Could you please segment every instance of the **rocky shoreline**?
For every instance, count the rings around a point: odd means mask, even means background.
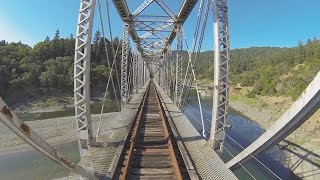
[[[250,119],[258,123],[264,130],[268,128],[269,127],[271,123],[270,122],[274,117],[270,114],[261,111],[257,108],[240,102],[230,102],[229,105],[231,108],[239,112]]]

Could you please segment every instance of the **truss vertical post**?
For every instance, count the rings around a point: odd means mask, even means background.
[[[162,75],[162,71],[161,73],[162,69],[162,65],[159,65],[158,72],[158,82],[159,86],[163,85],[161,81],[162,79],[161,80]]]
[[[126,103],[128,102],[131,97],[133,81],[132,82],[133,68],[133,54],[130,49],[129,52],[128,65],[127,70],[128,68],[127,85],[127,99]]]
[[[169,91],[170,93],[170,80],[169,78],[170,76],[169,77],[170,73],[169,75],[170,70],[169,72],[170,65],[167,61],[165,68],[165,82],[167,95]]]
[[[229,63],[230,57],[229,48],[230,50],[229,39],[228,14],[227,0],[213,0],[214,20],[214,74],[213,106],[211,132],[209,143],[214,149],[218,149],[222,150],[225,137],[225,128],[227,123],[227,119],[229,98]]]
[[[177,33],[177,53],[176,62],[175,79],[175,91],[174,100],[177,106],[178,106],[180,102],[179,101],[178,103],[182,88],[182,55],[183,41],[182,24],[177,24],[176,35]]]
[[[143,62],[142,58],[141,53],[139,53],[138,60],[138,87],[141,88],[143,84],[143,79],[142,81],[143,75]]]
[[[95,5],[95,0],[80,0],[80,10],[78,20],[77,29],[77,33],[75,46],[74,69],[74,86],[75,116],[77,124],[77,133],[79,146],[80,156],[82,157],[87,156],[89,152],[89,147],[93,144],[92,126],[91,122],[90,103],[90,66],[91,44],[91,38],[93,21]]]
[[[146,63],[144,59],[143,64],[143,85],[145,85],[146,81]]]
[[[174,74],[175,70],[175,63],[173,60],[170,64],[170,96],[173,96],[174,99],[175,87],[175,72]]]
[[[138,61],[137,63],[138,59],[138,54],[134,53],[133,56],[133,69],[132,67],[133,73],[133,93],[137,93],[138,87],[137,79],[138,77]]]
[[[146,66],[146,70],[145,68],[146,72],[145,76],[146,82],[150,79],[150,68],[149,70],[150,66]]]
[[[130,27],[128,23],[126,22],[124,22],[123,36],[122,45],[122,50],[121,69],[121,99],[122,105],[123,107],[126,103],[128,99],[128,65],[129,47],[129,29]]]

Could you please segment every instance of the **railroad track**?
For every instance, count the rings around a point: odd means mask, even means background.
[[[118,163],[117,171],[115,174],[114,179],[128,179],[132,180],[137,179],[190,179],[181,155],[176,143],[173,138],[169,124],[165,116],[161,105],[160,98],[157,92],[153,81],[151,81],[147,91],[144,96],[144,98],[129,133],[127,141],[124,147],[122,155]]]

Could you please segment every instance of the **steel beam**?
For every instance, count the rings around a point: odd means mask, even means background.
[[[194,7],[198,1],[199,0],[184,0],[184,1],[179,11],[177,18],[177,22],[183,24],[186,20],[190,14]],[[173,29],[168,37],[167,44],[168,45],[170,45],[173,41],[176,35],[175,29],[174,31]],[[165,48],[164,51],[165,53],[167,50],[167,48]]]
[[[91,173],[80,166],[74,164],[70,161],[64,157],[53,147],[49,144],[37,134],[26,124],[21,121],[16,115],[7,105],[0,96],[0,120],[12,131],[21,139],[41,153],[45,156],[54,161],[65,168],[74,172],[86,178],[91,179],[97,180],[98,178]]]
[[[130,26],[129,24],[125,22],[124,25],[123,33],[122,38],[123,36],[122,45],[122,50],[121,69],[121,99],[122,105],[123,107],[126,103],[128,99],[128,65],[129,47],[129,30]]]
[[[132,64],[133,68],[132,66],[133,74],[133,93],[137,93],[138,87],[138,80],[137,82],[138,74],[138,55],[139,54],[135,53],[133,55],[133,66]]]
[[[143,85],[145,85],[146,81],[146,63],[144,59],[143,64],[143,79],[142,77],[143,81]]]
[[[128,6],[126,2],[126,0],[113,0],[113,2],[119,14],[121,19],[125,22],[126,21],[131,21],[131,17],[130,12]]]
[[[169,7],[161,0],[155,0],[158,5],[171,17],[171,20],[172,18],[175,22],[176,18],[176,17]]]
[[[119,15],[123,22],[125,22],[131,25],[132,25],[133,21],[132,15],[131,15],[126,1],[124,0],[113,0],[113,2],[117,10]],[[143,50],[140,46],[140,40],[136,31],[132,28],[130,28],[129,31],[129,33],[132,39],[135,43],[138,43],[138,50],[141,52],[143,52]]]
[[[95,4],[95,0],[81,0],[80,5],[80,9],[77,27],[77,33],[75,45],[74,70],[74,84],[75,116],[77,124],[77,131],[79,147],[81,157],[88,155],[89,148],[93,142],[92,127],[91,123],[90,102],[90,66],[91,44],[91,40],[93,20],[94,14]]]
[[[133,15],[134,17],[139,15],[142,11],[150,5],[154,0],[146,0],[142,3],[141,4],[134,12]]]
[[[228,14],[227,0],[213,0],[214,20],[214,78],[213,101],[211,132],[209,143],[214,149],[218,149],[222,150],[225,137],[225,128],[227,124],[227,120],[229,99],[229,65],[230,55],[229,48],[230,50],[229,39]]]
[[[134,22],[169,22],[173,23],[175,21],[173,20],[172,20],[170,16],[155,16],[151,15],[153,16],[149,15],[140,15],[133,18]]]
[[[177,35],[177,53],[176,62],[175,79],[175,93],[174,100],[177,106],[179,106],[180,102],[179,103],[179,98],[181,94],[182,88],[182,55],[183,43],[183,39],[182,24],[178,24],[177,27],[176,31]]]
[[[147,32],[139,37],[140,39],[144,39],[147,38],[152,35],[155,34],[156,31],[160,31],[165,29],[166,30],[169,26],[169,28],[173,28],[173,26],[171,22],[166,22],[168,23],[164,23],[159,26],[160,27],[155,28],[155,30],[151,32]]]
[[[137,74],[138,78],[138,88],[140,88],[144,85],[143,82],[143,60],[140,52],[138,52],[138,70],[137,72],[138,76]]]

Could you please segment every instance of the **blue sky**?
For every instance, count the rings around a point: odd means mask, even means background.
[[[320,37],[320,0],[305,0],[301,1],[293,0],[229,0],[229,12],[231,48],[239,48],[257,46],[276,46],[280,47],[289,46],[295,46],[299,40],[305,41],[314,36]],[[10,42],[19,40],[30,45],[34,45],[35,43],[45,39],[46,36],[52,37],[58,27],[63,37],[71,34],[75,34],[80,0],[2,0],[0,8],[0,39],[4,39]],[[198,5],[184,26],[186,36],[190,46],[196,21],[197,10]],[[111,2],[112,27],[114,36],[121,36],[122,23]],[[212,12],[211,10],[204,42],[204,49],[211,50],[213,45],[212,28]],[[128,0],[129,7],[136,7],[140,1],[134,0]],[[174,1],[172,0],[164,0],[169,6],[181,2],[181,0]],[[100,28],[97,17],[98,13],[96,10],[95,26],[94,31]],[[178,9],[176,5],[174,9]]]

